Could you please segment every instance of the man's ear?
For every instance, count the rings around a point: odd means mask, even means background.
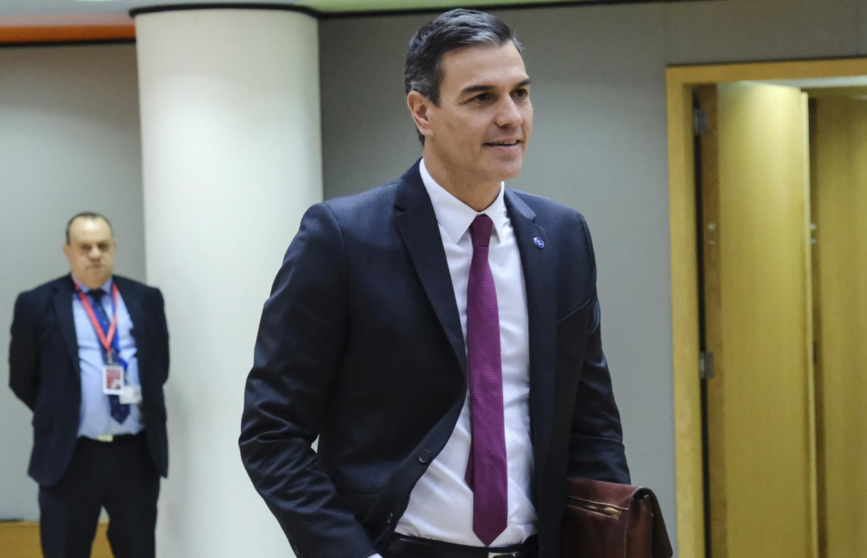
[[[62,248],[64,254],[68,259],[70,256],[71,250],[71,246],[68,244],[64,244],[63,243]]]
[[[426,137],[430,137],[433,133],[430,124],[430,115],[429,113],[432,103],[427,97],[416,91],[411,91],[407,96],[407,105],[411,113],[414,122],[420,134]]]

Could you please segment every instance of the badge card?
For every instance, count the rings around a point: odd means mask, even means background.
[[[103,368],[103,393],[111,395],[119,395],[122,393],[124,380],[124,370],[122,366],[116,365],[105,365]]]

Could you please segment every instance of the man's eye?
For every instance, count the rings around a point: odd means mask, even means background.
[[[524,98],[528,96],[529,95],[529,91],[525,89],[519,89],[515,91],[515,96],[519,98]]]
[[[474,101],[479,102],[486,102],[490,99],[490,95],[487,93],[483,93],[474,97]]]

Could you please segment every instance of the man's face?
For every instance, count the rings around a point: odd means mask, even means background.
[[[63,250],[69,262],[70,268],[75,278],[89,288],[94,289],[101,287],[111,276],[113,272],[113,262],[116,243],[112,236],[109,225],[102,219],[79,218],[74,220],[70,227],[70,234],[69,243],[63,246]]]
[[[439,107],[431,103],[427,110],[429,129],[425,139],[425,154],[431,153],[439,159],[450,179],[479,184],[504,181],[519,175],[532,130],[533,110],[529,96],[529,80],[522,57],[510,40],[502,46],[477,46],[458,49],[446,53],[442,59],[443,79],[441,84]]]

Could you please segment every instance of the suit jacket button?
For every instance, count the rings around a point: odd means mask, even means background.
[[[419,455],[418,459],[421,464],[427,464],[430,460],[430,456],[431,458],[430,452],[427,450],[423,450]]]
[[[387,516],[386,521],[389,525],[393,522],[394,518],[394,514],[393,513],[389,513]]]

